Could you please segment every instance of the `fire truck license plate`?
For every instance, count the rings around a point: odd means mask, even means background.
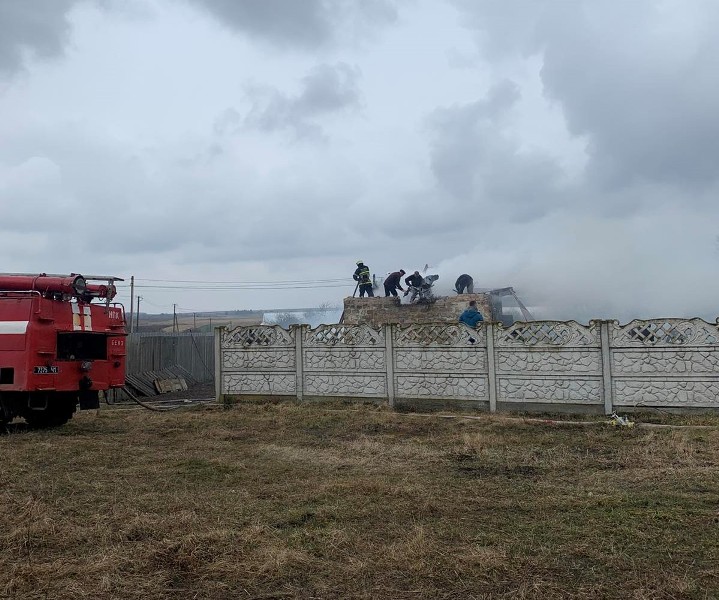
[[[34,374],[55,374],[59,373],[59,366],[35,366],[33,370]]]

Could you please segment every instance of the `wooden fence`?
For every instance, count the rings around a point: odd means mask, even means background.
[[[196,380],[203,382],[211,382],[214,378],[214,334],[169,334],[147,333],[134,333],[127,336],[127,373],[132,374],[148,371],[156,371],[178,364],[191,373]]]

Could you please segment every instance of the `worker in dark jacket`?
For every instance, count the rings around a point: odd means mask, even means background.
[[[370,271],[368,267],[364,265],[362,259],[356,262],[357,268],[353,275],[353,279],[358,282],[358,285],[360,297],[364,297],[365,293],[369,297],[374,297],[371,280]]]
[[[401,286],[401,278],[405,275],[405,271],[401,269],[397,272],[390,273],[387,277],[384,282],[385,296],[388,297],[391,295],[397,297],[398,295],[396,290],[405,291]]]
[[[410,292],[410,288],[412,288],[412,295],[410,299],[410,303],[414,301],[418,293],[419,289],[424,282],[424,279],[417,270],[414,273],[405,278],[405,284],[409,287],[404,293],[405,298]]]
[[[457,278],[455,285],[455,291],[459,294],[467,293],[473,293],[473,279],[470,275],[466,274],[462,274]]]
[[[483,321],[483,317],[477,308],[476,301],[472,300],[469,304],[468,308],[459,316],[459,322],[465,324],[470,327],[475,328],[477,324]]]
[[[407,286],[420,287],[424,281],[424,279],[417,270],[414,273],[405,278],[405,282]]]

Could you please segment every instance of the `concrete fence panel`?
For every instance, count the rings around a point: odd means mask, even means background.
[[[489,407],[489,364],[487,356],[487,328],[471,329],[462,324],[416,324],[407,326],[386,326],[393,340],[393,354],[387,357],[393,364],[396,392],[396,398],[402,402],[411,401],[414,405],[419,400],[426,400],[425,404],[434,404],[438,401],[450,400],[469,408]]]
[[[719,406],[719,328],[700,319],[662,319],[658,320],[635,320],[623,326],[613,322],[610,327],[610,346],[614,405],[618,407],[639,406],[710,408]]]
[[[295,331],[301,331],[303,343],[301,348],[303,382],[302,391],[304,395],[309,396],[388,398],[386,363],[385,331],[373,329],[366,325],[322,325],[313,330],[305,326],[297,327]]]
[[[293,328],[288,331],[276,325],[267,326],[239,327],[229,331],[223,328],[216,328],[216,335],[220,335],[220,381],[216,381],[216,386],[220,384],[225,394],[242,395],[297,395],[295,342],[297,330]]]
[[[293,326],[287,331],[275,325],[216,329],[216,396],[271,395],[294,396],[298,399],[347,397],[386,400],[390,405],[407,404],[415,407],[450,406],[496,411],[504,409],[606,412],[645,407],[694,408],[719,408],[719,328],[700,319],[665,319],[661,320],[637,320],[622,326],[614,321],[591,321],[587,326],[573,321],[550,321],[518,322],[506,328],[497,323],[483,323],[476,329],[449,323],[421,323],[409,325],[325,325],[312,329],[305,325]]]
[[[497,379],[498,403],[502,405],[541,403],[554,404],[603,405],[603,380],[600,325],[597,321],[585,326],[573,321],[537,321],[525,323],[516,323],[506,328],[492,325],[495,343],[495,375]]]

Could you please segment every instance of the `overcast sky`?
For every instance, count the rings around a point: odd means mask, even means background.
[[[94,272],[138,278],[139,289],[149,312],[206,310],[311,306],[352,294],[354,262],[362,258],[376,274],[431,265],[447,288],[465,271],[482,287],[514,286],[527,303],[549,317],[702,316],[714,320],[719,289],[719,4],[714,0],[149,0],[0,0],[0,249],[4,272]],[[189,281],[254,282],[303,281],[289,289],[186,290]],[[129,305],[129,290],[123,288],[120,299]]]

